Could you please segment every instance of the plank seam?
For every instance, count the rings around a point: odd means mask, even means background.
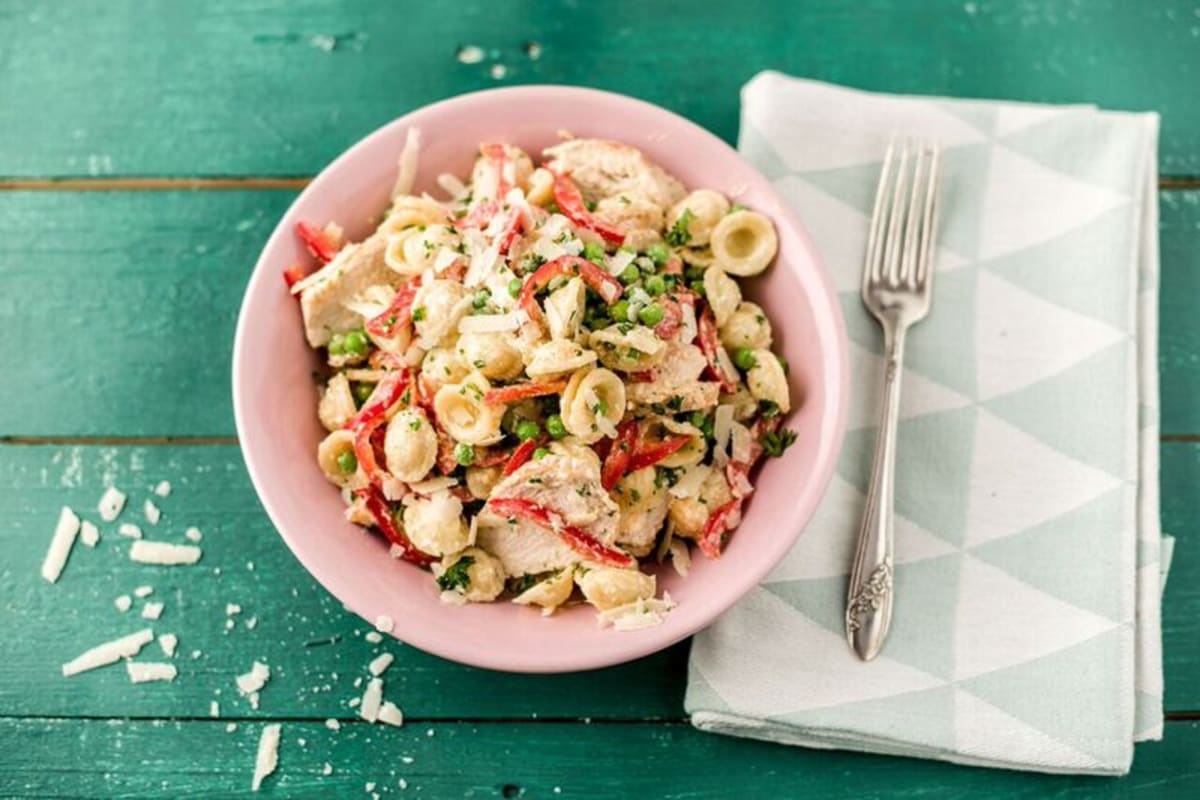
[[[77,445],[110,446],[114,445],[133,446],[146,446],[197,445],[201,446],[224,445],[238,445],[237,436],[171,436],[149,437],[127,436],[105,437],[51,437],[29,436],[0,436],[0,445],[39,446],[54,445],[58,446]]]
[[[102,721],[121,720],[134,722],[157,721],[171,722],[254,723],[298,723],[323,724],[329,719],[337,719],[340,725],[355,724],[372,725],[358,716],[332,717],[328,716],[308,717],[253,716],[160,716],[146,715],[128,716],[82,715],[69,717],[53,714],[0,714],[0,721],[36,720],[43,721]],[[619,717],[573,716],[457,717],[422,717],[405,715],[405,724],[460,724],[467,725],[556,724],[623,725],[649,724],[665,726],[681,726],[691,724],[687,717]],[[1185,722],[1200,721],[1200,711],[1169,712],[1164,715],[1165,722]]]

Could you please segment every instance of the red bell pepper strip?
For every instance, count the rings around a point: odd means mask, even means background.
[[[515,448],[476,448],[473,462],[473,466],[482,467],[487,468],[506,464],[515,452]]]
[[[708,361],[709,367],[715,378],[720,382],[722,391],[731,392],[735,390],[737,381],[736,375],[731,375],[723,366],[718,356],[721,346],[714,317],[711,308],[706,305],[697,321],[698,336],[700,348]]]
[[[519,297],[519,305],[534,321],[542,319],[542,313],[536,301],[536,294],[558,277],[579,275],[587,285],[597,292],[605,302],[611,305],[619,299],[623,291],[623,286],[616,278],[590,261],[577,256],[564,255],[541,266],[526,280]]]
[[[517,446],[505,464],[502,473],[503,476],[508,476],[527,463],[532,459],[533,454],[542,443],[536,439],[529,439]]]
[[[512,245],[516,240],[524,228],[523,216],[519,209],[513,209],[510,213],[509,219],[505,223],[504,227],[498,238],[498,246],[500,254],[506,254]]]
[[[364,328],[367,333],[380,338],[390,337],[396,330],[401,330],[411,322],[412,306],[417,292],[421,285],[421,276],[414,277],[400,288],[386,310],[365,323]]]
[[[307,268],[302,265],[297,263],[290,266],[284,270],[283,275],[287,287],[290,291],[294,285],[309,274]]]
[[[580,191],[572,179],[564,174],[556,173],[554,177],[554,197],[560,211],[574,224],[592,231],[607,241],[619,245],[625,241],[625,232],[598,219],[587,208]]]
[[[636,560],[622,551],[605,545],[587,532],[568,524],[555,512],[528,500],[517,498],[491,498],[486,505],[495,513],[504,516],[526,519],[557,534],[568,546],[589,560],[614,567],[629,568],[636,565]]]
[[[477,204],[464,216],[455,219],[452,224],[459,229],[474,227],[482,229],[488,225],[499,209],[499,204],[491,200],[486,200]]]
[[[374,484],[378,484],[380,477],[372,435],[385,421],[385,414],[394,404],[400,400],[410,384],[410,375],[406,370],[389,373],[378,385],[367,402],[357,415],[346,422],[343,427],[355,433],[354,452],[359,465],[366,477]]]
[[[526,382],[488,390],[484,395],[484,403],[499,405],[509,404],[530,398],[558,394],[565,390],[567,381],[545,381],[543,382]]]
[[[356,495],[364,500],[365,506],[384,535],[390,542],[400,548],[402,559],[423,567],[427,567],[438,559],[417,549],[408,538],[397,523],[381,491],[374,485],[354,491]]]
[[[702,552],[708,557],[714,559],[719,557],[727,536],[728,531],[735,527],[740,520],[740,509],[744,498],[735,498],[718,507],[709,517],[702,533],[697,543]]]
[[[678,276],[683,274],[683,261],[676,255],[671,255],[660,272],[664,275],[674,275]]]
[[[661,441],[648,444],[640,443],[630,458],[627,469],[628,472],[633,472],[656,464],[684,447],[692,441],[692,437],[685,434],[680,434]]]
[[[327,263],[335,257],[339,249],[338,245],[327,232],[308,222],[300,221],[295,224],[295,231],[309,252],[323,264]]]
[[[628,420],[620,425],[615,439],[603,463],[601,475],[601,483],[605,490],[611,491],[625,474],[632,471],[629,467],[638,440],[638,425],[636,420]]]
[[[490,161],[497,174],[497,180],[496,199],[501,199],[514,187],[507,179],[505,173],[511,161],[504,145],[499,143],[483,143],[480,148],[481,154]]]

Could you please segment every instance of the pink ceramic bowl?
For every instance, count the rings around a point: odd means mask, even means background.
[[[763,177],[718,138],[685,119],[650,104],[619,95],[576,88],[537,86],[486,91],[442,101],[397,119],[357,143],[325,169],[291,206],[270,238],[255,267],[243,301],[234,345],[233,390],[238,435],[250,475],[272,522],[300,561],[329,591],[367,621],[390,615],[396,637],[424,650],[470,665],[518,672],[561,672],[613,665],[663,649],[706,626],[755,585],[783,557],[810,518],[831,475],[842,438],[847,374],[844,330],[835,296],[805,229]],[[696,555],[690,576],[681,580],[670,567],[658,571],[659,585],[679,603],[660,626],[631,633],[599,628],[590,606],[569,607],[549,618],[507,602],[459,607],[441,603],[430,575],[388,556],[386,542],[345,521],[339,492],[322,477],[314,456],[323,432],[316,418],[312,372],[318,360],[305,344],[297,302],[287,293],[281,273],[290,263],[308,260],[292,231],[297,220],[338,221],[355,240],[369,233],[369,220],[385,205],[408,128],[416,126],[423,136],[417,189],[436,193],[435,176],[443,172],[467,175],[479,142],[503,140],[538,155],[564,128],[579,136],[610,138],[637,146],[692,188],[715,188],[772,217],[780,237],[777,263],[749,285],[748,296],[765,308],[773,324],[777,346],[789,360],[795,409],[786,423],[799,434],[797,444],[762,468],[743,520],[719,561]]]

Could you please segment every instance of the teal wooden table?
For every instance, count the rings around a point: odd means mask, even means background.
[[[1200,540],[1200,189],[1200,9],[1184,2],[851,2],[627,3],[476,2],[387,4],[212,0],[202,3],[0,1],[0,450],[0,631],[0,795],[45,797],[230,796],[249,792],[256,744],[265,722],[284,723],[280,766],[263,791],[296,796],[553,797],[803,797],[1127,795],[1200,795]],[[635,663],[591,674],[534,678],[466,669],[397,644],[372,645],[365,626],[315,584],[288,553],[257,503],[238,452],[230,404],[229,357],[238,303],[255,256],[283,210],[313,173],[362,134],[418,105],[470,90],[513,83],[562,82],[619,90],[664,105],[734,140],[740,84],[765,67],[876,90],[1098,104],[1162,112],[1162,506],[1164,527],[1180,539],[1164,605],[1167,712],[1165,741],[1138,746],[1133,773],[1122,779],[1034,776],[902,759],[792,749],[701,734],[688,727],[681,711],[687,644]],[[138,505],[163,478],[173,483],[170,497],[156,499],[171,530],[195,524],[204,534],[202,566],[186,571],[132,564],[111,525],[95,550],[79,546],[54,587],[37,574],[61,505],[93,513],[103,485],[115,479]],[[119,666],[63,680],[58,667],[87,647],[139,627],[141,600],[123,617],[112,602],[144,583],[165,606],[157,627],[180,635],[175,683],[132,686]],[[408,715],[402,729],[365,725],[348,704],[373,654],[394,652],[387,690]],[[233,681],[259,658],[273,667],[257,711],[239,697]],[[455,54],[467,44],[484,49],[481,63],[462,63]]]

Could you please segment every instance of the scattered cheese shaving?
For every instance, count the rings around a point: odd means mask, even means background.
[[[199,542],[202,540],[203,536],[200,530],[195,527],[189,527],[185,532],[185,537],[190,541],[195,542]]]
[[[333,731],[337,731],[341,728],[340,723],[337,719],[329,718],[324,723],[327,728]]]
[[[111,522],[116,520],[123,508],[126,500],[126,495],[115,487],[108,487],[102,496],[98,504],[98,511],[102,520],[106,522]]]
[[[242,609],[241,609],[240,605],[232,603],[228,603],[225,608],[225,612],[227,616],[232,616],[240,613]]]
[[[135,539],[141,539],[143,535],[141,530],[136,524],[130,523],[122,523],[117,530],[120,535]]]
[[[730,404],[720,404],[714,413],[713,435],[714,441],[714,463],[721,467],[727,460],[727,450],[731,434],[734,414],[734,407]]]
[[[456,57],[459,62],[465,64],[476,64],[482,62],[486,54],[484,50],[474,45],[466,45],[459,48]]]
[[[731,427],[731,457],[733,461],[746,464],[751,462],[751,451],[754,445],[754,437],[748,428],[740,423],[734,421]]]
[[[378,721],[397,727],[402,726],[404,720],[402,711],[393,703],[389,701],[385,701],[379,711],[378,716]]]
[[[281,728],[281,724],[269,724],[264,727],[259,742],[257,750],[251,790],[257,792],[260,788],[264,779],[274,772],[278,763],[278,750]]]
[[[363,694],[359,711],[360,717],[369,722],[376,722],[382,702],[383,682],[381,678],[372,678],[368,683],[367,687]]]
[[[378,632],[374,631],[369,631],[364,637],[366,641],[373,644],[377,644],[382,642],[382,636]]]
[[[139,598],[145,598],[153,593],[153,587],[149,585],[142,585],[134,589],[134,595]]]
[[[690,570],[691,559],[689,550],[685,542],[678,540],[672,540],[668,546],[672,561],[672,566],[680,577],[686,577]]]
[[[371,792],[375,790],[376,784],[375,782],[367,782],[363,785],[366,792]]]
[[[252,630],[256,627],[258,622],[257,617],[253,616],[245,620],[244,625],[248,630]]]
[[[132,600],[130,596],[126,594],[118,597],[114,600],[114,604],[118,611],[124,613],[131,609],[132,604]]]
[[[394,621],[389,615],[379,615],[376,620],[375,625],[376,629],[384,633],[390,633],[394,627]]]
[[[159,509],[150,499],[144,500],[143,509],[145,517],[151,525],[156,525],[159,521],[161,517],[161,513]]]
[[[610,625],[617,631],[632,631],[652,627],[661,623],[664,616],[676,605],[665,591],[662,598],[639,599],[631,603],[598,613],[598,621],[601,626]]]
[[[324,762],[322,769],[322,775],[327,776],[331,775],[333,772],[333,766],[328,762]]]
[[[226,725],[225,729],[227,733],[231,733],[237,730],[237,724],[232,722],[231,722]]]
[[[154,620],[159,619],[164,608],[164,604],[160,602],[148,602],[143,606],[141,616],[144,618]]]
[[[219,702],[213,699],[210,703],[210,716],[216,718],[220,717],[220,709]]]
[[[675,484],[668,489],[669,493],[675,498],[688,498],[696,496],[712,469],[706,465],[698,464],[687,467]]]
[[[620,275],[633,261],[637,254],[628,250],[619,250],[618,252],[607,258],[607,270],[614,276]]]
[[[398,161],[397,176],[391,192],[391,198],[410,194],[417,175],[421,135],[419,129],[410,127],[406,134],[406,139]]]
[[[99,531],[96,525],[88,521],[83,521],[81,524],[80,539],[84,545],[94,548],[100,539]]]
[[[129,551],[131,560],[142,563],[169,566],[194,564],[200,560],[202,553],[200,548],[190,545],[178,545],[161,542],[155,542],[144,540],[136,540]]]
[[[69,677],[79,673],[114,663],[122,658],[130,658],[138,654],[144,645],[153,640],[154,634],[152,628],[145,628],[132,634],[103,643],[86,651],[71,661],[62,665],[63,676]]]
[[[174,657],[177,648],[178,640],[177,636],[172,633],[167,633],[158,636],[157,641],[164,654],[169,657]]]
[[[173,681],[177,675],[177,669],[173,664],[162,662],[140,662],[126,661],[127,672],[132,683],[140,683],[156,681]]]
[[[243,695],[252,695],[264,687],[271,675],[269,666],[254,660],[251,671],[236,678],[236,683],[239,690]]]
[[[252,692],[248,697],[249,702],[253,710],[259,710],[260,697],[258,692]]]
[[[69,507],[64,506],[61,510],[48,551],[41,568],[41,576],[50,583],[55,583],[61,575],[81,526],[80,520]]]
[[[368,667],[372,675],[377,676],[381,675],[394,662],[394,656],[390,653],[383,653],[371,661]]]
[[[169,481],[163,480],[158,483],[154,488],[154,492],[157,496],[165,498],[169,496],[171,492],[171,485]]]

